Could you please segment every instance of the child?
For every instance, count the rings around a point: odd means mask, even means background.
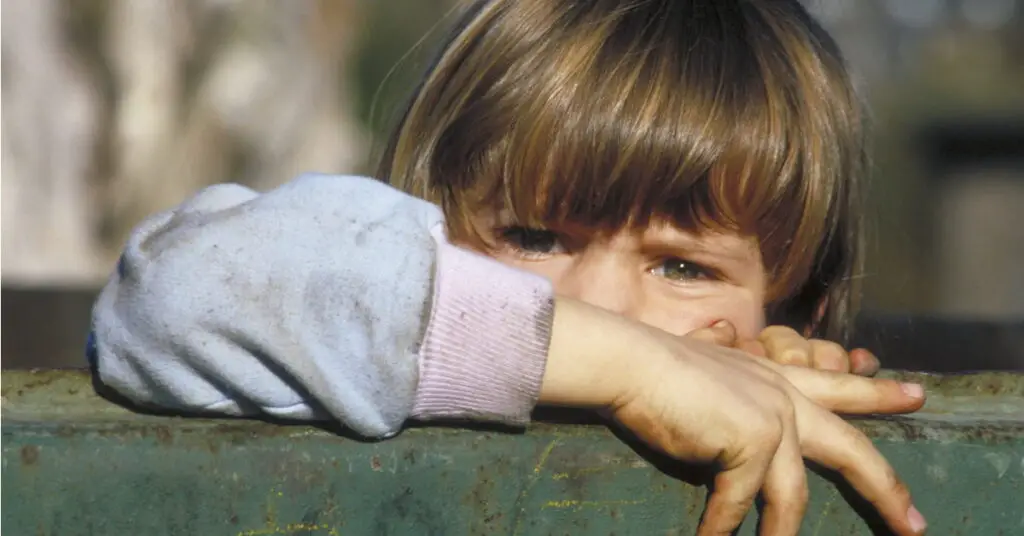
[[[681,459],[721,464],[701,533],[727,533],[738,525],[759,490],[767,501],[762,523],[769,534],[796,534],[807,498],[803,456],[842,472],[900,534],[920,534],[925,525],[903,486],[867,438],[830,412],[879,413],[913,411],[924,402],[920,387],[780,365],[725,346],[759,336],[767,354],[779,360],[794,349],[811,365],[841,368],[845,353],[785,328],[761,329],[768,319],[811,333],[841,339],[855,307],[854,274],[859,265],[858,184],[864,167],[860,111],[835,46],[795,0],[746,2],[496,0],[473,3],[421,84],[386,154],[379,176],[437,206],[369,179],[308,175],[262,195],[232,184],[211,187],[179,207],[145,221],[131,236],[121,262],[94,308],[94,368],[99,380],[139,403],[188,411],[336,420],[367,437],[393,436],[407,419],[466,418],[523,424],[537,403],[600,408],[649,444]]]

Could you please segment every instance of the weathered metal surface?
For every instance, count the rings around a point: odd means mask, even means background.
[[[524,433],[480,429],[416,428],[383,442],[362,442],[314,427],[239,420],[185,418],[137,414],[95,396],[85,373],[65,371],[7,372],[3,374],[3,468],[2,523],[8,534],[194,535],[503,534],[693,534],[705,497],[699,469],[685,467],[626,444],[601,426],[537,424]],[[910,418],[857,421],[908,482],[932,527],[930,534],[977,535],[1024,535],[1024,376],[985,374],[959,377],[915,376],[929,386],[930,400],[925,410]],[[812,535],[872,534],[871,514],[863,519],[845,499],[849,491],[812,474],[810,504],[802,533]],[[753,534],[757,519],[752,514],[740,534]]]

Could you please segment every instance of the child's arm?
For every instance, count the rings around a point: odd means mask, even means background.
[[[449,416],[523,423],[539,397],[541,403],[601,408],[653,446],[681,459],[723,463],[703,528],[727,532],[736,527],[759,488],[766,494],[766,526],[796,533],[806,490],[801,455],[842,472],[900,534],[911,534],[910,497],[868,439],[829,412],[899,412],[920,408],[921,396],[902,393],[899,384],[775,365],[734,350],[670,335],[572,300],[558,300],[558,317],[547,281],[451,246],[431,234],[441,218],[433,206],[366,179],[308,176],[261,196],[235,185],[210,188],[176,210],[151,218],[133,234],[118,269],[94,307],[93,353],[99,380],[137,402],[168,408],[242,415],[262,413],[291,418],[332,418],[369,437],[395,433],[407,418]]]
[[[94,307],[91,352],[100,381],[138,403],[169,409],[239,415],[265,414],[294,419],[334,419],[366,436],[393,435],[408,418],[470,417],[514,423],[524,423],[536,401],[545,361],[553,306],[550,285],[545,280],[451,246],[440,235],[441,214],[434,206],[369,179],[308,175],[263,195],[233,184],[210,187],[180,207],[147,220],[132,235],[116,271]]]

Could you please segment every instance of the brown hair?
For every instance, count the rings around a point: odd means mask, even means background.
[[[837,46],[796,0],[696,1],[672,0],[491,0],[472,3],[464,14],[412,98],[384,154],[378,176],[406,191],[442,205],[452,239],[481,244],[472,217],[483,207],[508,209],[523,226],[554,227],[569,223],[604,232],[664,219],[686,229],[728,229],[757,237],[769,278],[768,318],[844,342],[857,304],[856,276],[862,260],[860,187],[866,168],[863,115]]]

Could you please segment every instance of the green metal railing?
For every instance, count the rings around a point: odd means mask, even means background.
[[[495,429],[413,428],[390,440],[372,443],[346,437],[343,432],[303,425],[242,420],[189,418],[140,414],[96,396],[86,373],[79,371],[8,371],[3,373],[3,416],[2,529],[11,535],[187,535],[584,534],[693,534],[704,504],[703,471],[662,458],[596,424],[534,424],[524,433]],[[854,421],[871,436],[909,485],[934,534],[993,536],[1024,534],[1024,375],[990,373],[948,377],[912,375],[926,384],[930,397],[926,409],[910,417]],[[802,533],[811,535],[869,534],[879,530],[871,512],[829,474],[811,474],[811,499]],[[739,533],[753,535],[757,517],[753,513]]]

